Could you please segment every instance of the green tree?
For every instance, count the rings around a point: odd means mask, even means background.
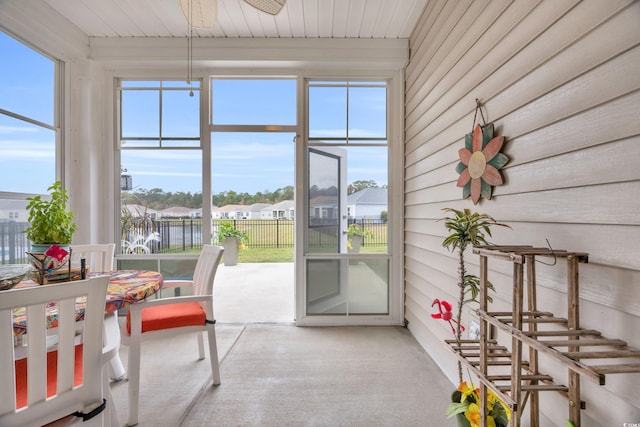
[[[372,180],[358,180],[348,185],[347,190],[348,194],[352,194],[362,190],[366,188],[378,188],[378,186],[376,182]]]

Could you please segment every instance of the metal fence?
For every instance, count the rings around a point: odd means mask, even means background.
[[[0,264],[23,264],[28,263],[26,252],[30,249],[30,244],[23,231],[28,227],[28,223],[24,222],[8,221],[0,222],[0,242],[1,246],[0,253]]]
[[[147,248],[149,253],[171,253],[194,252],[202,248],[202,219],[197,217],[192,219],[162,219],[154,220],[150,228],[154,232],[146,236],[131,237],[132,241],[137,241],[141,248]],[[212,221],[214,241],[216,244],[216,232],[220,223],[227,221],[231,222],[236,229],[246,232],[248,236],[247,246],[253,248],[285,248],[294,246],[294,221],[285,219],[267,219],[263,220],[243,219],[222,219]],[[27,257],[25,252],[29,250],[29,242],[22,231],[29,225],[25,222],[6,221],[0,222],[1,264],[16,263],[27,263]],[[382,246],[387,244],[387,223],[382,220],[361,220],[349,219],[349,225],[356,224],[364,230],[370,231],[372,236],[364,239],[363,246]],[[335,227],[321,226],[313,234],[313,239],[319,239],[315,243],[319,245],[324,244],[323,239],[335,240],[336,232]],[[137,234],[133,229],[128,235],[133,236]]]

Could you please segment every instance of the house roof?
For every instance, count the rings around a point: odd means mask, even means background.
[[[272,211],[273,210],[285,210],[292,209],[296,206],[293,200],[285,200],[271,206],[268,210]]]
[[[255,203],[249,206],[248,206],[247,210],[252,212],[259,211],[263,210],[272,206],[272,204],[266,203]]]
[[[367,188],[351,194],[347,196],[347,203],[350,204],[360,203],[363,204],[381,204],[385,205],[388,203],[387,194],[387,188]]]
[[[26,200],[12,199],[4,199],[0,201],[0,210],[25,210],[27,205],[30,202]]]
[[[247,210],[248,206],[246,205],[232,204],[228,204],[230,205],[226,205],[213,209],[214,212],[226,212],[239,211],[243,211]]]
[[[314,207],[321,206],[336,207],[338,203],[337,201],[337,197],[335,196],[319,196],[312,198],[309,202],[309,206]]]
[[[123,206],[134,216],[144,215],[146,211],[147,214],[156,213],[157,211],[153,209],[137,204],[127,204]]]
[[[201,213],[202,209],[195,209],[179,206],[177,207],[171,207],[158,211],[164,216],[188,216],[192,213]]]

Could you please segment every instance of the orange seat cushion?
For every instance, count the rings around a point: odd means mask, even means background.
[[[15,360],[16,380],[16,409],[22,408],[27,406],[27,358]],[[58,351],[52,351],[47,353],[47,397],[54,396],[57,392],[57,369]],[[75,347],[74,387],[82,384],[83,370],[83,347],[81,343]]]
[[[201,326],[205,324],[206,314],[198,302],[187,302],[177,304],[163,305],[145,308],[141,311],[142,323],[142,333],[151,331],[168,329],[187,326]],[[130,312],[127,312],[127,330],[129,334],[131,333]]]

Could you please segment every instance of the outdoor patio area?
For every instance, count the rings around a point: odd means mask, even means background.
[[[444,417],[452,385],[405,327],[298,327],[294,326],[293,263],[241,264],[231,267],[219,266],[214,288],[218,349],[221,362],[222,385],[212,388],[208,361],[198,361],[196,335],[189,335],[143,343],[140,405],[140,426],[425,426],[452,423]],[[125,424],[127,413],[127,381],[111,384],[121,426]],[[120,352],[123,363],[127,363],[127,347],[123,346]]]

